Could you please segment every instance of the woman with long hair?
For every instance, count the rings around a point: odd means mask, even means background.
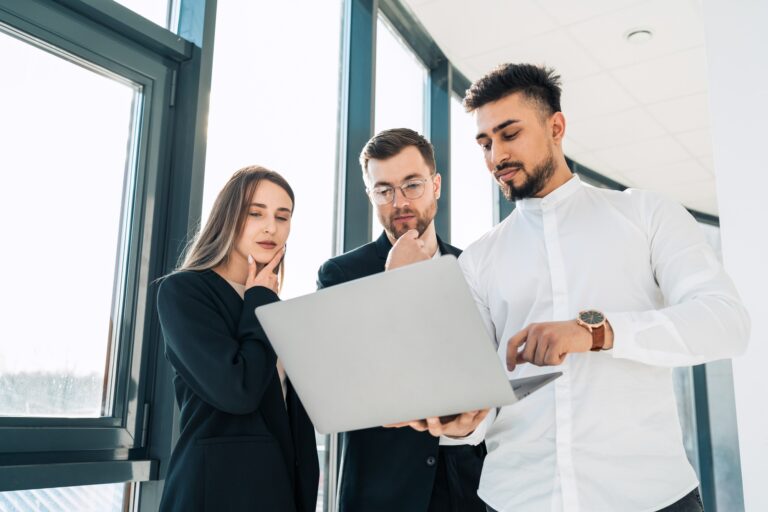
[[[283,260],[294,207],[294,193],[282,175],[254,165],[237,171],[218,195],[207,222],[188,249],[180,267],[161,281],[158,294],[158,310],[166,347],[166,354],[174,370],[175,397],[180,408],[180,435],[170,460],[160,510],[165,511],[246,511],[309,512],[315,510],[319,472],[314,429],[256,317],[255,307],[277,301],[285,266]]]

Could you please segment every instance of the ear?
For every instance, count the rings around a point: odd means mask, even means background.
[[[550,121],[551,130],[551,134],[555,143],[561,144],[565,134],[566,122],[565,118],[562,112],[557,112],[551,116]]]
[[[441,194],[441,176],[438,172],[434,176],[432,182],[433,180],[434,194],[436,199],[439,199]]]

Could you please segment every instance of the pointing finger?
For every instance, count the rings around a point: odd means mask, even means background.
[[[511,337],[508,342],[507,351],[507,367],[509,371],[513,371],[516,365],[519,361],[518,354],[519,347],[524,343],[527,338],[529,326],[528,326]]]

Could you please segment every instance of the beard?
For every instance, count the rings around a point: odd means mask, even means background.
[[[420,212],[407,207],[394,209],[387,219],[380,218],[380,221],[385,228],[387,232],[391,234],[396,240],[408,231],[412,229],[417,229],[420,238],[432,222],[437,210],[436,200],[426,211]],[[397,223],[393,220],[400,215],[414,215],[414,220],[406,224],[402,223]],[[415,226],[410,225],[415,221]]]
[[[556,165],[554,157],[551,150],[547,157],[529,172],[520,161],[506,162],[496,167],[496,172],[508,168],[519,168],[519,173],[523,173],[527,178],[521,185],[515,186],[512,180],[500,182],[500,186],[505,197],[508,201],[513,202],[517,200],[534,197],[542,190],[553,175],[556,169]]]

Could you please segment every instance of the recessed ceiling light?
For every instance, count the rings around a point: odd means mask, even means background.
[[[650,29],[644,28],[638,29],[632,29],[625,33],[625,37],[627,41],[633,44],[643,44],[649,42],[653,37],[653,33]]]

